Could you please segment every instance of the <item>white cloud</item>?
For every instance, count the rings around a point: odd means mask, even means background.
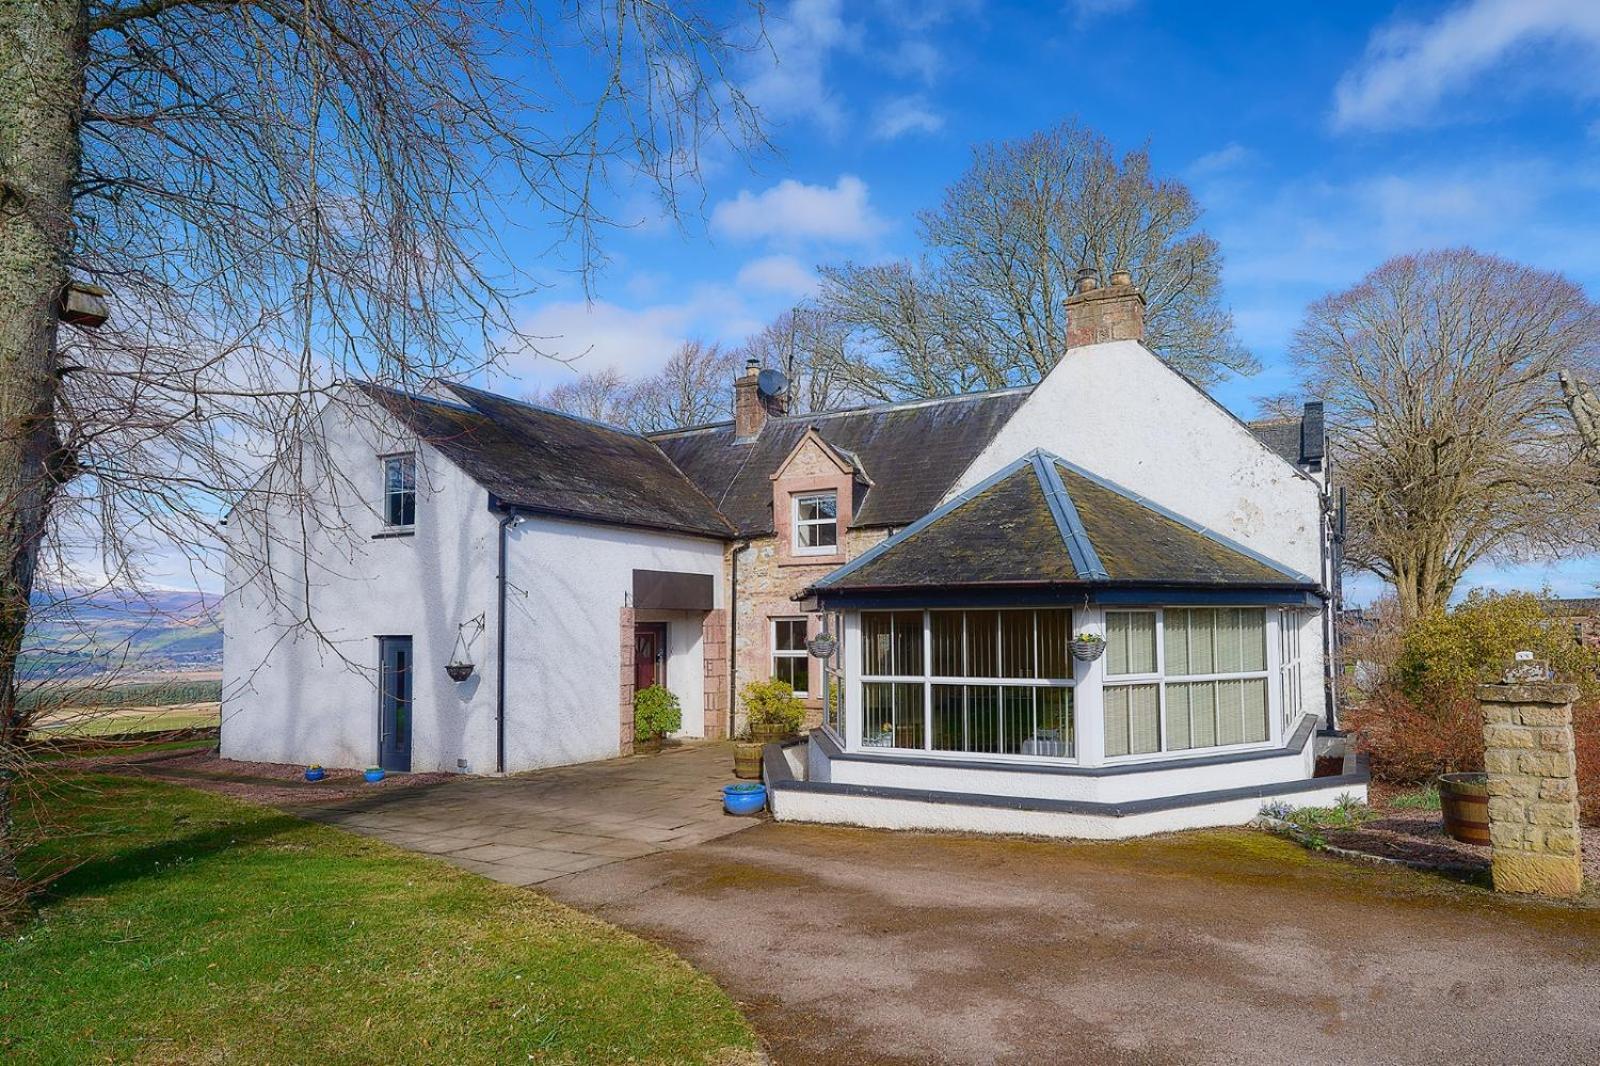
[[[1236,142],[1230,142],[1222,147],[1199,157],[1188,167],[1188,172],[1191,177],[1208,177],[1237,170],[1255,160],[1258,154]]]
[[[890,69],[899,74],[918,77],[926,83],[932,84],[944,70],[943,56],[939,48],[926,39],[916,38],[902,41],[886,56]]]
[[[794,257],[786,255],[774,255],[756,259],[744,265],[737,275],[736,282],[739,286],[777,293],[797,299],[810,295],[817,290],[818,280],[813,270]]]
[[[921,94],[890,99],[880,106],[876,114],[873,129],[874,136],[888,141],[912,132],[933,133],[943,128],[944,118],[932,109]]]
[[[835,133],[844,125],[844,110],[837,96],[828,89],[826,74],[833,51],[855,47],[859,44],[859,30],[844,20],[841,0],[793,0],[784,12],[768,12],[765,24],[767,43],[756,50],[752,73],[743,88],[769,119],[779,121],[792,118],[807,119]]]
[[[869,206],[867,184],[853,175],[842,175],[834,186],[810,185],[789,178],[759,194],[743,189],[736,197],[718,204],[711,215],[712,230],[740,240],[761,239],[814,239],[837,243],[860,243],[882,232],[886,224]]]
[[[1396,23],[1374,32],[1361,63],[1342,77],[1335,91],[1335,128],[1391,128],[1425,122],[1448,95],[1462,92],[1486,73],[1538,48],[1546,77],[1554,64],[1567,91],[1591,93],[1600,87],[1600,4],[1592,0],[1467,0],[1428,24]],[[1575,52],[1584,53],[1578,62],[1557,62]],[[1507,87],[1503,80],[1491,88],[1503,94]]]

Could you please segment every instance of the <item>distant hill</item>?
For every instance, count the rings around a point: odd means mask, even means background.
[[[218,596],[193,592],[155,592],[136,594],[114,590],[94,593],[35,595],[33,616],[19,663],[19,677],[29,680],[62,680],[98,676],[106,673],[141,674],[219,670],[223,659]]]

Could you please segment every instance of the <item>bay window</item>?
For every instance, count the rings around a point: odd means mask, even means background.
[[[1106,756],[1114,757],[1260,743],[1270,740],[1265,611],[1259,608],[1168,608],[1157,610],[1120,610],[1107,612],[1107,646],[1104,686]]]
[[[1005,609],[995,610],[871,611],[861,614],[862,668],[862,742],[864,746],[952,752],[1068,758],[1074,756],[1072,659],[1070,654],[1071,612],[1065,609]]]

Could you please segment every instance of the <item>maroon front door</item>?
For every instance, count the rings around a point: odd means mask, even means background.
[[[634,683],[636,692],[657,684],[666,685],[666,627],[664,623],[637,625],[635,630]]]

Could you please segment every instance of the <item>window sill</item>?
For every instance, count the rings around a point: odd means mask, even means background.
[[[372,539],[385,539],[410,537],[415,535],[415,527],[398,527],[394,528],[382,530],[372,535]]]
[[[836,567],[844,564],[847,560],[842,552],[821,555],[806,555],[790,554],[778,560],[778,566],[825,566]]]

